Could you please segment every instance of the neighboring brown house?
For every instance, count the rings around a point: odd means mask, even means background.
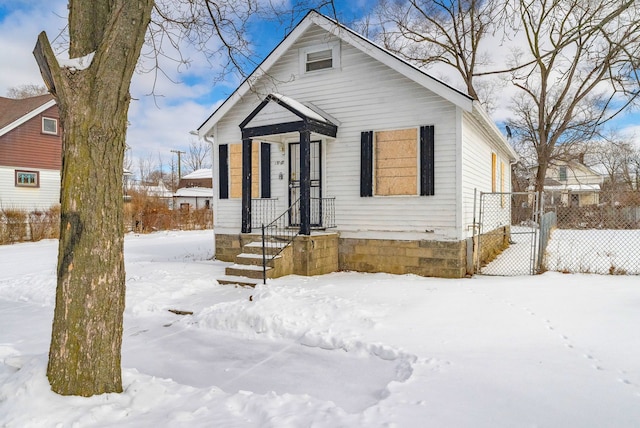
[[[210,209],[213,199],[212,176],[212,168],[206,168],[200,169],[182,177],[179,182],[179,187],[174,195],[174,208],[187,209]]]
[[[203,168],[195,171],[180,178],[178,188],[189,188],[193,187],[208,188],[212,188],[212,172],[211,168]]]
[[[12,99],[0,97],[0,208],[23,209],[27,210],[46,209],[59,203],[62,138],[58,108],[51,94],[21,99]]]

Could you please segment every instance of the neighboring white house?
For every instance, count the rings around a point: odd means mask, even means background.
[[[549,205],[576,206],[598,205],[600,201],[599,197],[602,183],[604,179],[602,175],[593,170],[576,159],[575,161],[554,161],[554,165],[548,167],[545,179],[544,191],[546,196],[545,204]],[[533,168],[532,173],[534,177],[537,169]]]
[[[174,201],[174,208],[178,209],[211,209],[213,199],[212,176],[212,168],[203,168],[181,177],[179,187],[173,195]]]
[[[349,29],[316,12],[310,12],[247,79],[198,129],[199,136],[214,140],[214,175],[216,183],[213,201],[218,258],[231,260],[241,251],[237,241],[246,242],[264,219],[256,219],[257,211],[283,213],[292,204],[288,220],[305,236],[313,237],[316,229],[325,229],[322,235],[335,234],[337,264],[330,269],[408,273],[432,276],[462,277],[468,270],[473,249],[474,191],[510,191],[510,164],[517,156],[477,101],[429,75]],[[306,269],[311,273],[323,270]]]
[[[172,208],[173,200],[173,192],[166,186],[162,180],[159,180],[156,185],[151,185],[141,184],[133,181],[125,180],[126,189],[125,190],[125,200],[130,200],[129,195],[132,192],[143,194],[150,197],[155,198],[163,202],[167,207]]]

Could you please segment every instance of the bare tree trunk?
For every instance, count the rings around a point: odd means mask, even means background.
[[[53,391],[65,395],[89,396],[102,393],[122,391],[121,364],[122,325],[125,299],[125,276],[123,252],[123,197],[122,178],[130,83],[150,18],[153,0],[130,1],[126,0],[103,1],[71,0],[70,5],[70,55],[77,57],[96,52],[91,65],[85,69],[60,68],[45,34],[41,32],[34,52],[47,86],[58,102],[63,130],[63,161],[61,185],[61,228],[58,261],[56,301],[47,375]]]

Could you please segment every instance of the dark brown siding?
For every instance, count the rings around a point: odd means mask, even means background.
[[[179,182],[178,188],[186,188],[195,187],[208,188],[212,188],[212,179],[210,178],[192,179],[188,179],[182,178]]]
[[[0,137],[0,165],[7,166],[18,166],[24,168],[61,170],[61,138],[62,132],[60,124],[57,105],[49,109]],[[42,134],[42,117],[58,119],[58,135]]]

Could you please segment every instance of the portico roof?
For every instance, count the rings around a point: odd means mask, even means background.
[[[285,95],[271,93],[239,124],[243,139],[294,132],[308,131],[335,138],[337,134],[337,126],[322,112]],[[269,105],[275,105],[281,107],[279,114],[264,114],[265,118],[260,117]]]

